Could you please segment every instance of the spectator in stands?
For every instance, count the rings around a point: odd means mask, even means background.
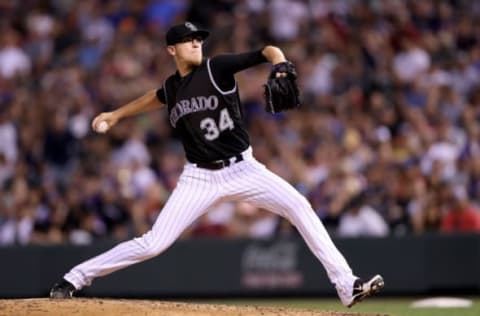
[[[475,232],[480,233],[480,211],[470,201],[463,187],[452,187],[450,194],[450,207],[442,221],[441,227],[441,231],[450,233],[455,232]]]
[[[361,237],[359,236],[382,237],[387,236],[389,232],[389,228],[386,222],[378,212],[366,203],[366,199],[365,192],[361,192],[352,198],[347,204],[345,208],[345,214],[341,217],[338,229],[338,235],[344,237]]]

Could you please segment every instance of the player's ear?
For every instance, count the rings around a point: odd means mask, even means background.
[[[168,53],[172,56],[175,56],[176,55],[176,51],[175,46],[171,45],[169,45],[168,47],[167,45],[167,49]]]

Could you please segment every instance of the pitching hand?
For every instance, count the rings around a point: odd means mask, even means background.
[[[92,129],[98,133],[104,133],[114,126],[118,121],[118,119],[114,112],[104,112],[96,116],[92,122]],[[101,122],[106,122],[107,126],[103,123]]]

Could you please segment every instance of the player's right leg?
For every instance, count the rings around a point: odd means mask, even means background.
[[[200,216],[213,204],[219,199],[219,191],[208,171],[187,165],[179,180],[175,189],[159,215],[151,230],[142,236],[119,244],[106,252],[84,262],[76,266],[65,275],[63,280],[53,287],[50,294],[51,298],[70,298],[73,292],[91,284],[92,280],[97,277],[106,275],[118,270],[143,261],[158,255],[168,248],[190,224]]]
[[[237,199],[251,203],[259,207],[267,209],[286,218],[296,227],[310,249],[323,265],[329,278],[334,285],[343,304],[349,307],[364,298],[379,291],[384,286],[382,277],[377,276],[367,281],[362,281],[354,275],[348,263],[334,244],[319,218],[315,213],[307,199],[288,183],[255,160],[248,159],[242,164],[234,165],[231,169],[238,169],[236,173],[241,174],[230,187],[231,195]]]

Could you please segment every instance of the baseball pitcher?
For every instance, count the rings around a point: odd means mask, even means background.
[[[312,252],[323,265],[343,304],[349,307],[384,287],[383,278],[378,275],[364,281],[355,276],[345,259],[333,243],[323,225],[307,200],[287,182],[269,170],[252,156],[248,133],[242,119],[243,111],[239,97],[239,89],[234,76],[237,72],[269,61],[273,66],[271,73],[265,85],[266,111],[273,113],[295,108],[300,105],[295,66],[286,60],[281,50],[273,46],[267,46],[260,50],[237,54],[226,54],[203,59],[202,44],[210,32],[196,28],[190,21],[170,28],[166,34],[167,52],[173,57],[177,71],[166,79],[159,89],[153,90],[112,112],[102,113],[93,120],[92,127],[96,132],[106,132],[120,120],[140,113],[165,108],[168,112],[170,125],[180,135],[186,154],[187,162],[175,188],[150,231],[140,237],[124,242],[105,252],[72,268],[50,291],[51,298],[71,298],[74,292],[91,284],[93,279],[146,260],[162,253],[179,237],[183,230],[218,202],[231,200],[247,202],[275,213],[288,219],[298,230]]]

